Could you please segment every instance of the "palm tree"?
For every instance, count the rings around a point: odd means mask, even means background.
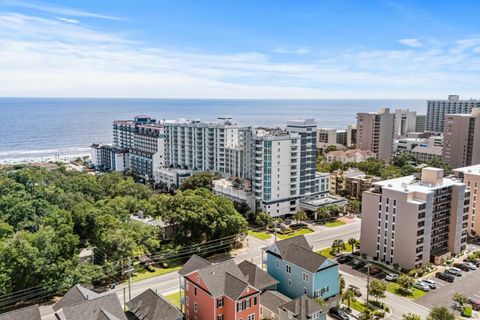
[[[302,210],[298,211],[293,215],[293,216],[297,223],[300,221],[306,220],[307,218],[307,214]]]
[[[355,250],[356,245],[358,241],[358,240],[354,238],[349,238],[347,241],[348,244],[351,245],[351,248],[352,254]]]
[[[347,301],[347,305],[350,310],[351,305],[351,301],[356,298],[355,293],[356,292],[352,289],[350,288],[346,290],[342,297],[342,301],[343,303],[346,299]]]

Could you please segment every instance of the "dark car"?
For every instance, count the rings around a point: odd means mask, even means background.
[[[466,272],[470,271],[470,266],[464,263],[454,263],[454,267]]]
[[[355,260],[352,265],[352,268],[358,270],[362,269],[366,267],[366,264],[365,263],[361,261]]]
[[[342,264],[345,263],[351,262],[353,259],[354,258],[350,255],[343,254],[345,255],[342,255],[337,258],[337,262]]]
[[[436,274],[436,278],[449,282],[454,282],[455,278],[453,275],[443,272],[437,272]]]
[[[343,310],[338,307],[334,307],[329,310],[330,317],[331,316],[339,320],[348,320],[350,319]]]
[[[381,274],[382,273],[382,269],[381,269],[377,267],[370,267],[369,270],[370,275],[374,276],[377,275]]]

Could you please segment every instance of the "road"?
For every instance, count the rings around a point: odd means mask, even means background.
[[[359,238],[360,234],[360,221],[358,220],[342,226],[334,228],[322,228],[318,231],[305,235],[315,250],[322,249],[331,246],[333,240],[338,239]],[[149,288],[160,293],[168,293],[179,289],[179,278],[177,273],[173,272],[168,274],[143,280],[132,284],[131,289],[131,297],[133,298]],[[262,240],[252,237],[248,237],[248,248],[240,250],[233,257],[237,263],[245,260],[249,260],[254,263],[260,265],[262,261],[262,249],[273,243],[273,237],[268,240]],[[46,305],[40,307],[42,320],[56,320],[51,305]],[[104,294],[109,294],[113,292],[117,294],[122,304],[124,301],[124,289],[128,299],[128,285],[119,285],[116,289],[108,291]]]

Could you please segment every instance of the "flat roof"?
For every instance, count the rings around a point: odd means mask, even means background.
[[[435,185],[423,182],[412,175],[388,180],[381,181],[373,183],[374,186],[379,186],[383,188],[388,189],[407,192],[421,192],[426,193],[438,189],[455,185],[461,184],[461,182],[454,180],[450,178],[443,178],[442,183],[443,184]]]
[[[461,172],[476,175],[480,175],[480,164],[476,165],[474,165],[466,167],[459,168],[452,170],[455,172]]]

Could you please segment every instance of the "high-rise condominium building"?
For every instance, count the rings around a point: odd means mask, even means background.
[[[477,216],[480,212],[480,164],[472,166],[454,169],[455,176],[462,180],[470,190],[470,198],[468,226],[468,231],[470,235],[475,236],[480,235],[480,223]]]
[[[306,197],[312,197],[319,194],[320,177],[316,173],[316,123],[312,118],[307,120],[289,121],[286,130],[276,129],[257,129],[253,138],[253,188],[256,198],[262,210],[273,216],[277,216],[295,212],[299,207],[299,200]]]
[[[472,99],[468,100],[460,100],[458,95],[449,95],[447,100],[427,100],[427,127],[425,131],[435,133],[442,133],[444,130],[444,122],[446,114],[469,114],[472,110],[472,108],[480,107],[480,100],[476,100]]]
[[[414,132],[416,129],[416,111],[410,111],[407,109],[396,109],[394,115],[395,113],[394,120],[394,138],[403,137],[409,132]]]
[[[425,114],[418,114],[417,113],[416,118],[415,132],[425,132],[426,130],[427,115]]]
[[[357,125],[355,124],[351,124],[347,126],[347,147],[355,146],[357,143]]]
[[[478,164],[480,164],[480,108],[473,108],[471,114],[447,114],[445,118],[444,141],[443,152],[442,156],[444,161],[454,168],[463,167]]]
[[[432,168],[423,168],[420,178],[409,176],[373,183],[373,188],[363,194],[362,203],[361,252],[389,264],[397,264],[402,268],[410,269],[424,265],[430,262],[440,263],[444,259],[461,252],[466,248],[468,218],[468,209],[470,193],[465,184],[456,179],[445,178],[442,169]]]
[[[323,148],[330,145],[336,145],[347,146],[347,139],[348,139],[346,130],[342,130],[327,128],[317,128],[317,148]]]
[[[378,159],[386,161],[390,160],[392,154],[394,130],[394,120],[395,114],[390,112],[390,108],[381,108],[378,112],[370,113],[357,113],[357,148],[364,150],[370,150],[376,154]]]

